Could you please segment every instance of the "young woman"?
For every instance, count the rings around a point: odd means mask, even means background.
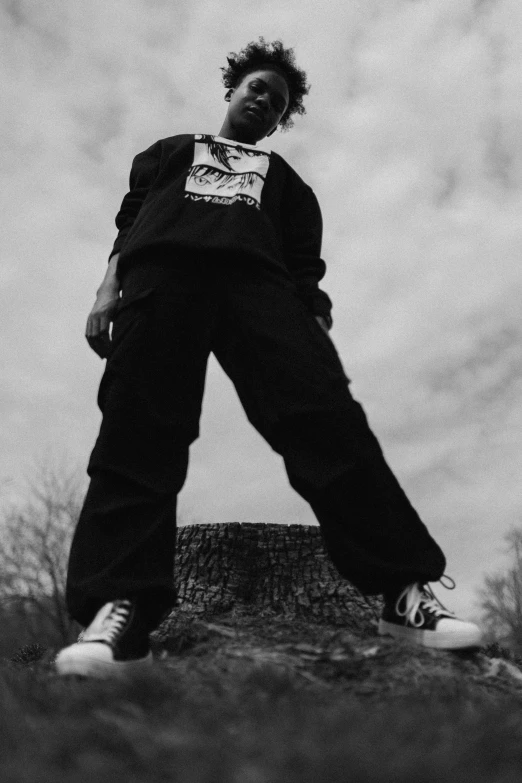
[[[283,459],[291,486],[310,504],[321,526],[327,550],[339,573],[365,594],[383,594],[386,600],[379,631],[437,648],[468,648],[480,644],[481,630],[444,609],[427,585],[443,576],[445,557],[416,513],[387,464],[363,410],[350,393],[348,379],[329,335],[332,302],[318,286],[326,268],[321,256],[322,223],[319,205],[312,190],[278,154],[257,149],[257,141],[292,126],[292,115],[304,113],[303,98],[309,91],[305,73],[295,65],[293,50],[261,38],[230,58],[222,73],[229,108],[219,134],[183,134],[162,139],[134,158],[128,191],[115,221],[119,232],[86,329],[88,343],[107,362],[98,397],[104,420],[87,469],[91,480],[72,545],[66,596],[70,613],[85,629],[78,642],[59,652],[56,663],[59,672],[103,676],[147,666],[151,661],[148,636],[175,604],[173,585],[176,499],[187,475],[189,446],[198,436],[207,360],[211,351],[233,382],[250,422]]]

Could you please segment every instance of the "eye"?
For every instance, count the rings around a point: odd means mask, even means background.
[[[286,109],[286,102],[278,94],[270,96],[270,102],[273,107],[275,111],[282,114]],[[255,81],[249,84],[250,89],[257,94],[262,93],[266,86],[262,83]]]

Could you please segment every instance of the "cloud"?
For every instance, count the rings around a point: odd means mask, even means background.
[[[218,133],[226,108],[220,70],[227,53],[262,35],[292,45],[312,84],[305,116],[297,120],[294,129],[269,141],[317,192],[325,220],[324,254],[329,270],[322,284],[334,300],[334,339],[346,369],[394,468],[429,524],[451,554],[452,567],[468,592],[480,579],[484,560],[520,513],[517,470],[522,446],[519,319],[522,174],[521,128],[522,6],[516,1],[429,0],[352,3],[304,1],[227,3],[150,0],[5,2],[0,3],[1,99],[4,108],[0,133],[3,235],[0,257],[2,412],[0,475],[20,475],[24,465],[51,443],[86,461],[100,422],[94,399],[102,365],[83,341],[83,327],[115,236],[114,218],[127,187],[131,158],[160,137],[182,132]],[[287,485],[281,461],[248,425],[230,384],[213,359],[209,364],[201,437],[191,450],[191,468],[181,502],[201,519],[314,520],[307,506]]]

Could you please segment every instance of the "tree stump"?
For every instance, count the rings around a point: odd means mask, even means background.
[[[228,613],[270,616],[274,614],[336,625],[358,632],[374,631],[376,618],[382,606],[381,600],[375,597],[364,598],[351,584],[340,576],[328,557],[319,526],[246,523],[233,522],[184,526],[178,529],[175,576],[178,604],[171,618],[181,613],[201,619]],[[168,632],[169,619],[161,630]]]

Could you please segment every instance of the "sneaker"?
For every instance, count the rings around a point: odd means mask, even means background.
[[[462,649],[479,647],[482,639],[482,633],[479,627],[473,623],[461,620],[443,606],[427,585],[413,583],[405,588],[395,599],[386,599],[378,630],[380,635],[389,635],[427,647],[441,649]]]
[[[59,674],[74,674],[101,678],[126,675],[148,668],[152,663],[152,655],[149,644],[148,631],[136,604],[128,600],[117,600],[105,604],[99,611],[90,625],[80,633],[77,642],[61,650],[56,657],[55,664]]]

